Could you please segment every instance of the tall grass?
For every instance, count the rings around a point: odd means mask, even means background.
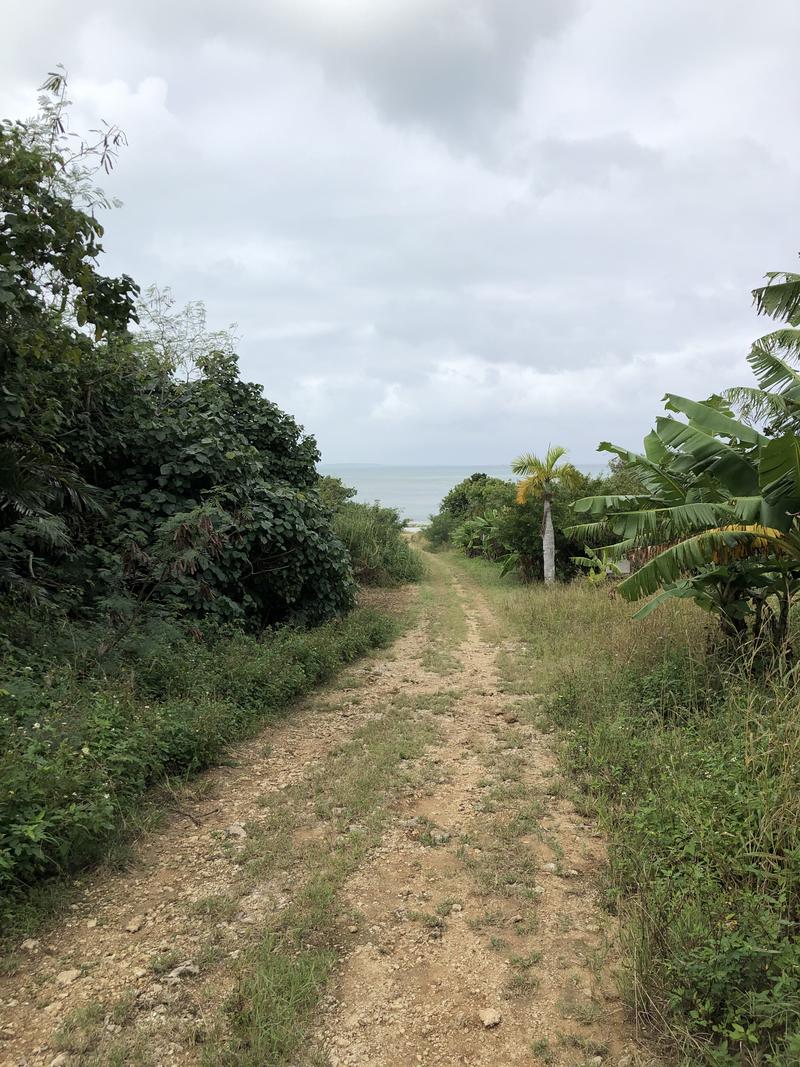
[[[756,678],[743,665],[715,654],[709,619],[689,603],[672,603],[641,622],[633,621],[630,605],[581,583],[549,589],[500,584],[494,567],[465,564],[486,586],[524,646],[503,664],[509,688],[539,694],[544,712],[561,730],[563,764],[574,781],[578,805],[601,818],[611,837],[606,903],[620,914],[627,953],[625,992],[641,1023],[669,1047],[670,1063],[787,1067],[800,1063],[800,723],[798,689],[784,677]]]
[[[334,526],[336,534],[344,543],[350,554],[355,575],[358,581],[367,584],[390,585],[420,580],[423,570],[421,558],[403,536],[403,524],[397,511],[377,505],[346,503],[334,515]]]

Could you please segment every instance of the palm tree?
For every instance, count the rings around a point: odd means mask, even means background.
[[[522,454],[512,462],[512,472],[523,477],[517,488],[517,502],[522,504],[532,495],[539,497],[543,504],[542,539],[545,584],[555,582],[555,544],[552,517],[552,502],[554,490],[560,485],[566,488],[577,488],[583,483],[583,476],[575,466],[567,462],[558,464],[568,452],[563,446],[549,446],[545,458],[541,459],[531,453]]]

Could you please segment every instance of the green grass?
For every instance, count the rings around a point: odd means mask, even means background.
[[[362,607],[343,619],[306,631],[281,629],[256,638],[237,631],[201,640],[183,638],[148,644],[116,659],[112,670],[101,662],[90,667],[74,657],[31,665],[10,652],[3,662],[3,686],[0,690],[0,888],[0,925],[8,939],[27,935],[63,895],[64,877],[105,857],[127,824],[134,823],[147,790],[174,777],[185,777],[224,759],[227,746],[285,714],[297,698],[370,649],[387,644],[397,634],[398,622],[384,613]]]
[[[422,577],[424,568],[421,557],[404,536],[402,530],[402,521],[395,510],[377,505],[349,502],[342,505],[334,514],[334,530],[350,553],[354,574],[360,582],[367,584],[392,585],[417,581]]]
[[[428,553],[425,560],[428,572],[428,580],[420,587],[420,603],[425,622],[427,641],[420,659],[424,668],[436,674],[445,675],[457,672],[462,665],[455,653],[457,647],[467,636],[467,627],[462,600],[452,580],[450,569],[435,556]]]
[[[548,589],[501,580],[494,565],[453,557],[468,578],[480,584],[506,622],[508,644],[499,661],[506,690],[525,695],[531,713],[556,725],[565,782],[580,809],[597,815],[610,836],[610,861],[605,890],[606,905],[620,915],[627,961],[623,991],[643,1027],[668,1046],[671,1062],[720,1067],[787,1067],[800,1061],[800,726],[797,691],[785,681],[752,678],[736,663],[721,660],[709,652],[709,618],[689,604],[672,602],[640,623],[631,618],[634,609],[605,589],[576,584]]]

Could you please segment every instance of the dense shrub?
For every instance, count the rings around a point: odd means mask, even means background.
[[[517,567],[520,578],[526,582],[542,578],[543,571],[542,525],[543,519],[543,505],[541,500],[531,497],[522,504],[513,504],[500,513],[497,525],[498,538],[508,551],[516,554],[518,561]],[[584,544],[568,539],[561,530],[570,516],[569,501],[575,497],[559,488],[555,490],[552,507],[555,542],[555,561],[557,578],[567,580],[575,575],[579,569],[572,561],[572,557],[583,552]]]
[[[438,514],[431,517],[425,529],[425,536],[431,547],[438,548],[451,545],[456,532],[465,522],[483,515],[486,511],[504,507],[513,503],[515,491],[513,482],[499,479],[478,472],[471,475],[452,488],[443,499]]]
[[[473,474],[455,487],[444,497],[438,514],[432,517],[425,530],[425,537],[433,548],[454,545],[470,556],[479,555],[492,561],[510,559],[522,581],[528,582],[542,577],[543,569],[542,533],[543,509],[542,501],[530,496],[522,505],[516,502],[515,482],[488,477],[484,474]],[[572,521],[571,502],[581,496],[617,490],[618,484],[626,484],[627,474],[615,469],[605,478],[584,477],[582,483],[571,491],[559,486],[554,489],[552,507],[555,541],[556,576],[565,581],[580,571],[571,558],[584,553],[584,543],[569,539],[561,528]]]
[[[58,660],[58,649],[41,637],[40,658],[8,657],[0,697],[0,782],[0,897],[11,903],[37,880],[84,866],[101,855],[126,806],[166,775],[191,773],[219,759],[227,744],[286,711],[292,700],[368,649],[386,643],[394,632],[389,618],[366,608],[357,611],[307,632],[283,628],[256,638],[231,629],[208,633],[205,640],[176,637],[167,641],[168,631],[127,635],[127,647],[93,665],[86,660]]]
[[[349,502],[343,504],[334,515],[334,530],[348,551],[355,576],[363,583],[388,585],[419,580],[422,572],[422,559],[403,536],[403,524],[398,512],[394,509],[373,505]]]

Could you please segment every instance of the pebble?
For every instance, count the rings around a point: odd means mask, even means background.
[[[89,918],[86,923],[86,929],[93,929],[97,927],[98,921],[96,918]]]
[[[496,1027],[500,1024],[502,1017],[500,1013],[495,1009],[487,1008],[479,1013],[479,1018],[485,1029],[491,1029]]]
[[[182,978],[188,975],[197,975],[201,972],[198,965],[190,961],[186,961],[178,965],[170,972],[165,980],[169,984],[173,984]]]

